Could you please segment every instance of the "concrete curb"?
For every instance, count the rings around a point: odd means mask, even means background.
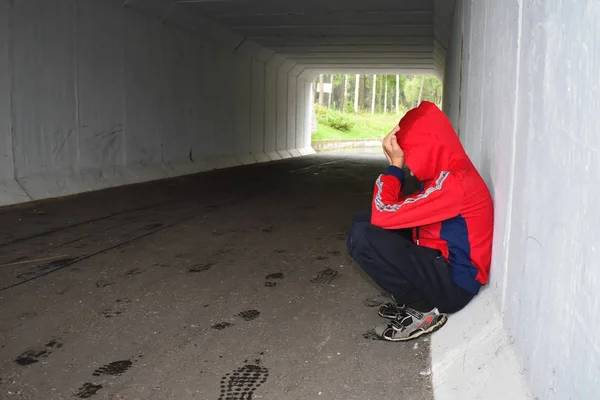
[[[302,148],[298,149],[298,150],[302,157],[303,156],[316,154],[316,152],[312,147],[308,147],[306,148]]]
[[[262,152],[260,153],[254,153],[252,154],[258,163],[263,163],[271,161],[269,157],[266,153],[262,153]]]
[[[502,318],[497,308],[490,288],[483,288],[478,296],[466,307],[458,313],[450,316],[446,325],[437,333],[432,336],[431,350],[432,364],[432,382],[436,400],[456,399],[515,400],[534,399],[528,389],[512,344],[512,340],[504,328]]]
[[[312,145],[314,149],[318,152],[322,152],[336,150],[351,149],[358,148],[381,147],[381,140],[373,139],[345,139],[343,140],[325,140],[313,141]]]

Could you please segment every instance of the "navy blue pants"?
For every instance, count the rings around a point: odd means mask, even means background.
[[[413,306],[421,311],[429,311],[424,309],[436,307],[443,313],[454,313],[463,308],[474,296],[454,283],[448,263],[438,250],[418,246],[413,242],[411,230],[385,230],[370,223],[371,216],[369,212],[360,212],[355,218],[348,236],[347,245],[349,254],[372,279],[383,289],[395,297],[398,304],[407,304]]]

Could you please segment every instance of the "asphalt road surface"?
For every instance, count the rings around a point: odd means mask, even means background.
[[[375,178],[386,168],[381,157],[328,155],[230,169],[0,209],[0,399],[194,399],[219,400],[258,399],[275,400],[300,399],[415,400],[432,399],[428,338],[402,344],[377,341],[371,329],[381,322],[375,311],[387,299],[346,255],[345,238],[353,213],[369,206]]]

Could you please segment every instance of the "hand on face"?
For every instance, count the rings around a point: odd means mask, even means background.
[[[384,153],[390,164],[395,166],[399,168],[402,168],[404,164],[404,152],[398,144],[397,140],[396,135],[400,130],[399,126],[396,126],[383,140],[383,147]]]

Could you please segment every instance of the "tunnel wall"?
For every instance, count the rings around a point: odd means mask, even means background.
[[[11,2],[1,0],[0,5],[0,147],[0,205],[59,196],[249,163],[270,161],[310,153],[310,133],[297,111],[304,115],[310,83],[300,76],[301,71],[294,64],[249,41],[229,46],[196,33],[160,23],[158,19],[124,8],[121,0],[26,0]]]
[[[541,2],[525,1],[463,0],[457,5],[451,49],[446,71],[447,87],[445,106],[470,156],[488,184],[494,197],[496,219],[491,282],[480,296],[492,298],[508,338],[495,347],[508,345],[514,349],[518,363],[516,372],[525,378],[533,397],[540,399],[596,399],[600,380],[600,312],[600,270],[598,266],[600,235],[600,209],[597,204],[600,191],[600,140],[597,120],[600,110],[599,48],[600,44],[600,5],[594,0],[571,2],[552,0]],[[512,368],[508,355],[499,370],[501,374]],[[511,386],[500,379],[504,386],[499,392],[505,397]],[[462,104],[460,113],[457,104]]]

